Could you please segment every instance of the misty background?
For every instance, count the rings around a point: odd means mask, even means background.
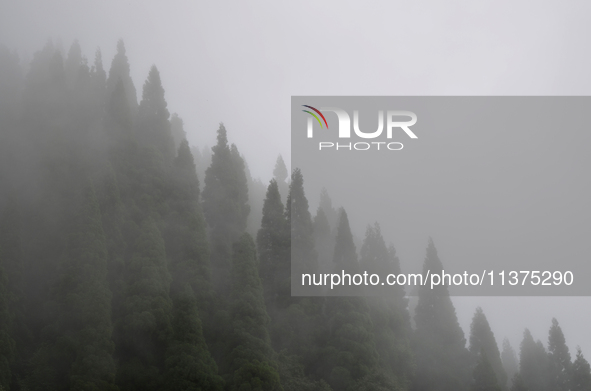
[[[50,38],[67,51],[73,40],[78,39],[86,56],[91,60],[96,47],[100,47],[106,65],[113,58],[118,38],[125,40],[133,79],[138,92],[152,64],[160,70],[170,110],[183,118],[188,139],[192,145],[213,146],[219,122],[224,121],[230,138],[245,156],[253,175],[266,183],[271,177],[278,150],[290,165],[290,95],[587,95],[591,89],[591,60],[588,47],[590,4],[580,1],[565,3],[556,1],[488,2],[308,2],[289,3],[269,2],[205,2],[107,1],[95,2],[63,1],[2,1],[0,5],[0,43],[18,51],[22,63],[26,63]],[[578,343],[585,353],[591,351],[589,298],[455,298],[453,302],[466,335],[476,306],[483,307],[499,344],[505,336],[517,348],[525,326],[531,329],[534,338],[546,342],[552,316],[559,320],[573,356]],[[394,243],[403,262],[422,263],[427,237],[421,245],[408,247],[396,238],[385,238]],[[458,244],[438,240],[437,244],[442,262],[454,258],[459,252]]]

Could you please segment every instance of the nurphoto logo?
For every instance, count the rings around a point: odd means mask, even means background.
[[[356,150],[360,151],[372,149],[380,150],[380,146],[385,146],[384,150],[402,150],[404,145],[400,142],[388,141],[393,138],[394,131],[399,129],[412,139],[418,139],[417,135],[409,128],[417,123],[417,116],[414,112],[408,111],[399,111],[391,110],[387,111],[385,116],[382,110],[378,111],[378,125],[377,130],[370,132],[365,132],[360,129],[359,122],[359,110],[353,110],[353,131],[356,136],[363,139],[375,139],[381,137],[384,130],[384,122],[386,122],[386,141],[381,141],[340,143],[337,141],[323,141],[319,142],[319,151],[330,149],[337,150]],[[319,109],[308,105],[301,105],[308,110],[301,110],[309,115],[307,123],[307,138],[314,138],[314,118],[319,125],[321,129],[329,130],[328,121],[322,112],[331,112],[336,114],[338,121],[338,139],[351,139],[351,118],[348,112],[338,107],[323,107]],[[331,135],[323,131],[322,137],[328,137]]]

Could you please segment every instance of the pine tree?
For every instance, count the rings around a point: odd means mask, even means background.
[[[498,347],[496,343],[496,340],[485,315],[480,307],[478,307],[472,320],[470,336],[470,341],[469,349],[474,357],[479,357],[478,356],[482,350],[486,355],[487,361],[493,369],[500,387],[504,389],[506,387],[507,375],[503,367]]]
[[[112,331],[111,316],[111,295],[107,280],[107,251],[98,203],[93,189],[90,185],[86,190],[82,208],[74,220],[67,243],[66,254],[61,266],[61,272],[54,291],[55,321],[49,329],[53,335],[51,344],[41,348],[32,360],[34,368],[29,384],[30,389],[68,389],[115,390],[114,381],[116,368],[112,355],[114,347],[111,338]]]
[[[288,224],[291,228],[291,254],[292,270],[294,270],[296,275],[301,275],[302,272],[311,273],[316,272],[317,268],[317,254],[314,248],[313,229],[312,219],[310,214],[308,201],[305,195],[303,183],[303,176],[300,170],[296,168],[293,172],[286,207]]]
[[[229,352],[226,356],[229,390],[240,390],[251,389],[281,391],[281,387],[267,328],[270,319],[265,309],[262,286],[258,273],[255,245],[250,235],[245,233],[233,246],[232,289],[231,317],[232,321],[232,330],[228,345]]]
[[[570,382],[572,366],[570,353],[565,341],[565,338],[557,320],[553,317],[552,321],[552,325],[549,331],[548,350],[549,372],[549,386],[552,391],[566,391],[570,390]]]
[[[214,285],[219,292],[227,292],[230,280],[231,260],[231,246],[240,236],[246,228],[247,220],[250,209],[248,202],[248,191],[244,163],[235,146],[228,146],[227,131],[221,123],[217,133],[217,145],[212,148],[213,153],[211,165],[207,168],[205,176],[205,187],[203,193],[203,211],[207,222],[210,228],[211,254],[213,277]]]
[[[133,250],[133,255],[127,264],[125,274],[126,282],[125,299],[123,305],[124,316],[118,328],[117,347],[120,364],[117,375],[118,383],[122,389],[137,390],[157,390],[162,388],[165,351],[172,335],[172,304],[169,294],[171,279],[167,268],[164,244],[161,234],[152,218],[147,218],[142,224],[141,231]]]
[[[273,172],[273,178],[277,183],[280,195],[281,195],[282,199],[286,199],[288,191],[288,185],[287,181],[289,174],[287,168],[283,159],[281,155],[279,155],[276,162]]]
[[[478,361],[473,371],[473,382],[470,388],[471,391],[501,391],[501,386],[499,386],[495,372],[487,357],[486,352],[482,349],[478,357]]]
[[[78,76],[79,69],[82,62],[82,54],[80,45],[77,39],[72,44],[69,50],[64,66],[67,84],[71,87],[73,86]]]
[[[285,219],[284,208],[276,181],[272,179],[268,187],[263,207],[263,215],[260,229],[257,235],[257,247],[259,255],[259,271],[264,289],[265,300],[267,305],[267,311],[272,315],[278,307],[278,298],[290,295],[290,279],[291,267],[289,261],[289,228]]]
[[[512,346],[507,338],[503,339],[503,349],[501,355],[502,364],[508,379],[512,382],[512,380],[515,375],[519,370],[519,366],[516,353]],[[511,382],[506,385],[511,386]]]
[[[589,363],[584,357],[581,351],[580,347],[578,347],[576,357],[572,367],[571,388],[572,391],[591,391],[591,368]]]
[[[119,80],[122,82],[126,93],[127,100],[127,104],[133,117],[137,111],[138,107],[136,90],[130,75],[130,67],[126,53],[125,45],[122,40],[119,40],[117,44],[117,52],[112,61],[107,82],[107,93],[109,97],[113,92]]]
[[[412,369],[412,360],[409,341],[410,333],[410,322],[404,288],[400,286],[388,286],[386,290],[377,289],[369,293],[379,295],[367,298],[373,327],[374,340],[379,357],[380,365],[385,375],[403,387],[407,387],[410,380]],[[368,226],[363,244],[360,251],[360,260],[361,268],[369,273],[378,273],[381,277],[391,273],[396,275],[400,273],[400,263],[393,246],[387,247],[381,233],[380,225],[375,222],[374,226]]]
[[[340,208],[339,213],[339,221],[337,229],[335,247],[333,258],[334,266],[333,272],[340,274],[343,271],[350,274],[358,273],[360,269],[352,233],[351,232],[347,214],[344,208]]]
[[[535,342],[529,330],[525,328],[523,340],[521,344],[520,359],[520,375],[525,386],[531,390],[541,391],[550,390],[547,388],[548,382],[548,357],[541,341]]]
[[[139,105],[137,128],[138,139],[141,145],[155,148],[161,153],[164,158],[165,162],[171,161],[175,155],[174,141],[171,131],[171,125],[169,121],[170,114],[167,108],[167,103],[165,99],[159,71],[155,66],[152,66],[143,87],[142,99]]]
[[[320,196],[320,200],[319,207],[322,208],[327,217],[330,226],[332,230],[336,230],[338,222],[339,216],[337,210],[333,206],[332,201],[330,197],[326,188],[322,188]]]
[[[173,191],[168,200],[172,212],[166,217],[167,227],[165,233],[166,245],[172,277],[171,296],[173,303],[173,338],[166,355],[166,383],[169,390],[185,389],[192,390],[219,390],[223,387],[221,379],[217,374],[217,366],[210,354],[203,335],[202,318],[212,315],[213,310],[211,306],[212,296],[210,276],[209,252],[204,222],[199,203],[200,191],[193,158],[187,140],[183,139],[180,144],[177,156],[173,162],[172,181],[171,187]]]
[[[332,262],[334,254],[335,242],[327,217],[323,209],[319,207],[313,222],[314,244],[318,254],[319,273],[331,273],[333,270],[333,262]]]
[[[184,129],[184,123],[177,113],[173,113],[170,120],[171,132],[174,142],[174,147],[177,151],[183,140],[186,140],[186,133]]]
[[[418,303],[415,312],[415,319],[416,329],[413,342],[417,367],[413,385],[413,390],[467,390],[469,381],[469,354],[465,347],[466,341],[462,330],[459,325],[453,304],[450,298],[447,286],[440,285],[431,290],[428,286],[419,288]],[[423,275],[429,273],[441,273],[443,266],[438,256],[433,241],[429,240],[423,271]]]

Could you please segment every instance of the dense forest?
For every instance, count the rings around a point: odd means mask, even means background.
[[[268,185],[252,177],[247,164],[222,123],[217,130],[217,144],[212,148],[189,146],[180,115],[170,114],[158,69],[151,67],[138,100],[122,40],[107,72],[99,50],[89,63],[76,41],[65,54],[50,42],[24,65],[13,50],[0,46],[0,390],[203,390],[344,391],[348,390],[477,391],[591,391],[591,367],[579,349],[572,357],[558,322],[553,318],[546,343],[534,339],[526,328],[518,352],[505,340],[500,349],[483,310],[475,310],[469,336],[463,335],[447,287],[421,288],[412,300],[402,287],[391,287],[391,294],[379,297],[332,296],[292,297],[290,293],[291,257],[297,257],[322,271],[363,269],[375,264],[397,273],[401,266],[394,247],[383,237],[378,223],[371,222],[360,245],[355,243],[345,209],[334,207],[327,191],[322,191],[319,209],[310,212],[302,173],[296,168],[290,174],[280,155]],[[424,271],[443,269],[433,240],[427,240]]]

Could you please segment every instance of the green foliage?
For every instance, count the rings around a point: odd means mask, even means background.
[[[500,387],[505,388],[507,380],[507,375],[503,367],[498,347],[496,343],[496,340],[485,315],[482,308],[478,307],[473,317],[470,332],[469,350],[474,357],[482,356],[482,351],[486,356],[486,361],[493,369]]]
[[[167,103],[164,97],[164,89],[162,85],[159,72],[155,66],[152,66],[143,87],[142,99],[139,105],[137,127],[136,131],[140,144],[157,149],[162,155],[165,162],[171,161],[175,155],[175,148],[169,120],[170,114],[167,108]]]
[[[229,390],[282,390],[273,351],[267,329],[270,319],[265,309],[262,286],[258,273],[258,266],[254,241],[249,234],[245,233],[233,246],[231,313],[232,330],[228,343],[228,352],[226,356]]]
[[[468,351],[464,348],[466,343],[463,332],[459,325],[453,304],[449,296],[447,286],[441,285],[431,289],[427,285],[419,288],[418,304],[415,310],[415,318],[416,330],[412,340],[415,353],[416,369],[413,385],[414,390],[446,390],[453,391],[468,389],[469,379],[470,358]],[[429,240],[423,271],[424,276],[428,270],[432,273],[442,272],[443,266],[437,254],[433,241]]]
[[[584,357],[582,353],[580,348],[578,348],[575,360],[572,366],[571,391],[591,391],[591,368],[589,363]]]
[[[230,279],[231,263],[231,244],[237,240],[246,228],[248,215],[250,210],[248,203],[248,190],[244,162],[233,144],[230,148],[228,144],[226,128],[221,123],[217,133],[217,145],[212,148],[213,153],[211,164],[206,170],[205,179],[205,187],[203,193],[203,211],[207,222],[210,228],[211,254],[214,284],[219,292],[227,292]]]
[[[513,379],[514,375],[519,372],[519,366],[516,354],[509,341],[506,337],[503,341],[503,349],[501,355],[502,364],[508,379]]]
[[[542,391],[551,390],[547,387],[549,383],[548,374],[548,357],[543,345],[540,341],[535,342],[529,330],[525,328],[523,340],[521,344],[520,359],[520,375],[523,381],[523,384],[530,390]]]
[[[125,297],[122,310],[124,315],[120,322],[117,340],[120,365],[117,375],[118,382],[123,389],[138,390],[157,390],[162,386],[162,374],[166,347],[172,335],[172,304],[169,294],[171,278],[167,268],[164,241],[153,219],[147,218],[142,224],[140,234],[135,244],[132,257],[127,264],[125,273],[126,285]]]
[[[565,341],[565,338],[557,320],[553,317],[552,321],[552,325],[549,331],[548,350],[548,355],[549,371],[548,375],[549,379],[549,389],[556,391],[567,391],[571,389],[570,382],[572,367],[571,357]]]
[[[117,52],[112,61],[107,82],[107,94],[111,94],[115,89],[115,88],[120,79],[126,92],[127,104],[133,115],[136,113],[138,107],[136,90],[130,75],[130,67],[126,53],[124,42],[120,39],[117,44]]]
[[[499,384],[493,367],[490,363],[484,348],[481,348],[477,364],[473,371],[473,382],[470,388],[470,391],[501,391],[501,387]]]

